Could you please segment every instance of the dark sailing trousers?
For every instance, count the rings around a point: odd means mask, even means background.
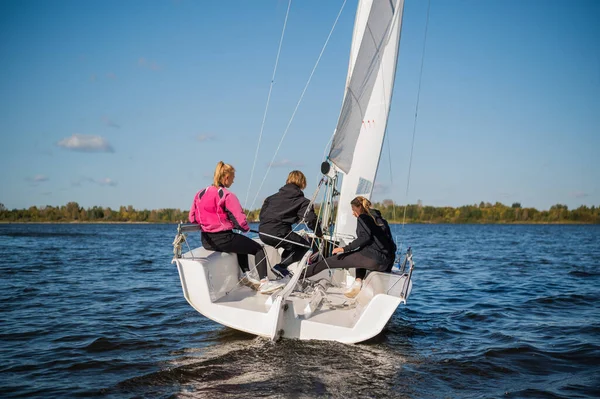
[[[361,266],[360,268],[356,269],[356,278],[358,278],[362,280],[364,280],[366,275],[367,275],[367,269],[363,269]],[[392,267],[394,267],[394,261],[391,261],[385,270],[386,273],[391,273],[392,271]]]
[[[238,261],[242,270],[248,270],[248,262],[247,255],[255,255],[255,260],[256,268],[261,279],[267,277],[267,268],[264,249],[260,244],[253,240],[243,235],[234,233],[231,230],[227,231],[211,233],[202,232],[201,237],[204,248],[215,251],[234,253],[238,254]]]
[[[380,265],[377,261],[363,255],[360,250],[356,252],[344,253],[332,256],[322,260],[315,264],[307,267],[305,277],[310,277],[317,274],[322,271],[327,269],[344,268],[342,269],[360,268],[372,271],[385,271],[386,265]]]
[[[355,272],[356,274],[356,278],[359,279],[364,280],[365,276],[366,276],[367,270],[363,268],[357,268]]]
[[[304,255],[308,250],[308,248],[290,243],[290,242],[283,241],[279,238],[268,237],[261,234],[260,239],[266,244],[278,248],[284,248],[282,255],[282,261],[279,263],[286,268],[293,263],[301,260]],[[299,235],[291,231],[288,236],[287,233],[283,235],[277,233],[277,236],[296,243],[310,247],[310,243]],[[267,233],[271,235],[276,235],[271,233]]]
[[[356,271],[356,278],[359,279],[364,280],[365,277],[367,273],[367,270],[362,268],[357,268]],[[395,258],[389,262],[389,263],[386,268],[385,272],[387,273],[391,273],[395,260]],[[378,270],[381,271],[383,270]]]

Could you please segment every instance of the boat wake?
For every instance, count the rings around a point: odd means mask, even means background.
[[[286,340],[276,343],[265,338],[257,337],[250,340],[227,342],[208,348],[187,351],[185,355],[174,360],[163,370],[123,381],[104,393],[123,394],[166,394],[181,397],[221,398],[234,397],[311,397],[317,396],[336,397],[389,397],[391,389],[400,385],[398,376],[407,360],[403,356],[366,345],[349,346],[338,342]],[[410,389],[408,383],[402,390]]]

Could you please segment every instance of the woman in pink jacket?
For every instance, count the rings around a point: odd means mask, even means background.
[[[234,253],[241,255],[254,255],[257,270],[260,281],[253,277],[254,273],[246,272],[242,279],[243,283],[266,294],[283,287],[283,283],[275,281],[269,281],[267,275],[267,267],[264,250],[259,243],[241,234],[234,233],[233,228],[247,233],[250,229],[238,198],[227,189],[233,184],[235,176],[235,169],[230,165],[221,161],[217,164],[212,185],[200,191],[195,195],[189,214],[189,221],[200,225],[202,233],[201,237],[204,248],[215,251]]]

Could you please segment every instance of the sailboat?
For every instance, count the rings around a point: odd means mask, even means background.
[[[345,288],[355,280],[347,270],[326,270],[306,280],[302,272],[311,255],[311,250],[296,264],[289,266],[294,273],[284,288],[270,295],[265,295],[240,284],[241,274],[235,254],[216,252],[200,247],[192,249],[187,240],[188,234],[195,234],[199,226],[180,224],[175,238],[173,263],[177,266],[184,296],[190,305],[205,317],[228,327],[274,340],[284,337],[305,340],[329,340],[347,343],[357,343],[370,339],[382,331],[400,304],[405,304],[412,290],[413,257],[409,247],[401,264],[390,273],[370,272],[364,281],[360,293],[354,298],[350,299],[343,295]],[[356,234],[356,218],[352,216],[350,201],[356,196],[371,197],[384,139],[394,84],[404,4],[404,0],[360,0],[356,13],[344,99],[328,157],[321,167],[322,177],[319,187],[324,187],[325,195],[320,218],[324,235],[319,244],[324,256],[330,254],[333,246],[344,246],[354,239]],[[277,249],[263,244],[269,265],[280,263],[281,255]],[[339,194],[337,213],[333,203]],[[250,267],[254,266],[253,256],[249,256]],[[269,270],[269,278],[277,277]],[[189,251],[182,251],[185,244]]]

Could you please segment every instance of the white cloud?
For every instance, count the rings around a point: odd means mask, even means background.
[[[148,60],[144,57],[140,57],[138,61],[138,64],[140,67],[150,69],[154,71],[158,71],[162,69],[163,68],[159,64],[152,60]]]
[[[50,179],[46,176],[42,175],[37,175],[32,178],[32,181],[37,183],[42,182],[48,181]]]
[[[39,174],[32,177],[28,177],[24,179],[29,182],[30,182],[30,185],[36,187],[34,186],[38,186],[41,183],[48,181],[49,179],[48,177],[44,175]]]
[[[389,186],[385,184],[381,183],[375,182],[373,189],[373,193],[376,194],[381,194],[388,193],[389,191]]]
[[[302,167],[303,165],[302,163],[292,162],[291,160],[287,159],[283,159],[281,160],[277,160],[272,162],[270,165],[273,168],[282,168],[286,167],[291,168]]]
[[[105,178],[95,179],[88,177],[81,177],[76,180],[71,181],[71,186],[76,187],[81,187],[83,182],[84,183],[97,184],[101,186],[116,186],[118,183],[112,179],[107,177]]]
[[[80,187],[84,182],[91,183],[95,183],[94,179],[87,177],[81,177],[76,180],[71,181],[71,186],[78,187]]]
[[[117,182],[109,178],[102,178],[97,181],[98,184],[104,186],[116,186],[117,184]]]
[[[116,128],[120,128],[120,125],[105,116],[103,116],[102,119],[103,122],[106,126]]]
[[[199,135],[196,137],[197,141],[202,142],[208,141],[212,141],[216,140],[216,137],[213,135],[209,135],[201,134],[203,135]]]
[[[73,135],[58,142],[57,145],[64,148],[75,151],[88,152],[114,152],[114,150],[108,141],[104,138],[100,136],[77,134],[73,134]]]
[[[589,195],[589,194],[584,192],[578,191],[579,192],[575,192],[571,193],[571,197],[577,198],[581,198],[588,197]]]

